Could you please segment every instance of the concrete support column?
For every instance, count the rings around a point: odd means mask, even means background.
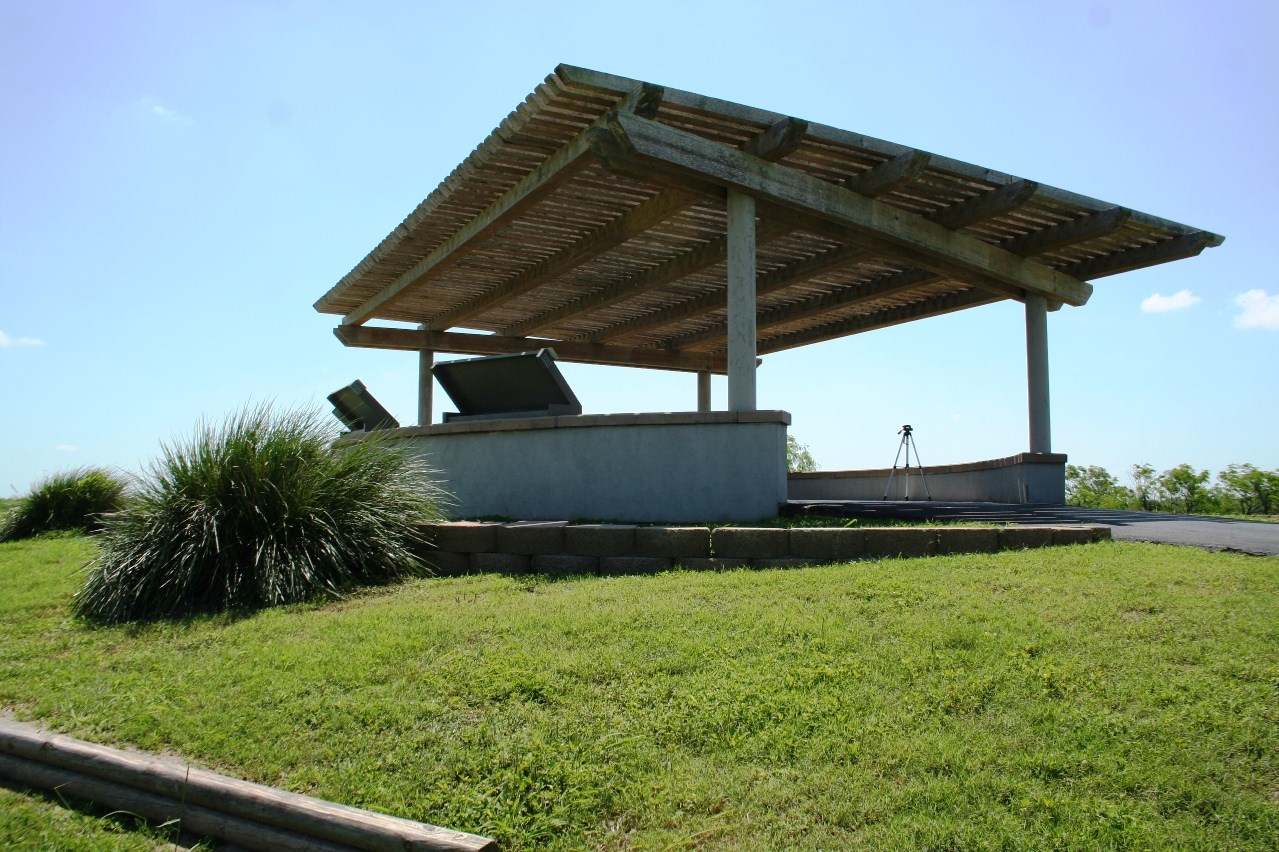
[[[1029,427],[1029,450],[1033,453],[1051,453],[1051,431],[1046,298],[1037,294],[1027,294],[1025,302]]]
[[[429,426],[433,418],[433,378],[432,369],[434,361],[434,351],[423,349],[419,354],[418,422],[418,426]]]
[[[712,374],[707,371],[701,371],[697,373],[697,411],[702,412],[707,412],[711,411],[711,382]]]
[[[727,343],[728,411],[756,411],[756,265],[755,202],[753,196],[730,188],[727,201]]]

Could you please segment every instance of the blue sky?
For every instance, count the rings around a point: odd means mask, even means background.
[[[88,463],[137,470],[203,418],[215,420],[251,401],[326,409],[325,395],[358,377],[405,423],[415,416],[416,359],[410,354],[344,349],[331,334],[336,318],[315,313],[310,305],[368,252],[561,61],[746,103],[936,152],[1224,234],[1226,243],[1192,260],[1099,280],[1090,304],[1049,316],[1054,443],[1074,461],[1124,473],[1133,462],[1218,469],[1234,461],[1279,468],[1279,282],[1275,275],[1279,63],[1271,41],[1279,23],[1275,4],[1234,2],[702,3],[533,3],[74,2],[8,0],[0,5],[0,412],[0,494],[21,493],[45,474]],[[827,469],[889,465],[901,423],[912,422],[925,465],[1000,457],[1026,449],[1024,335],[1020,305],[1005,303],[769,356],[760,372],[759,405],[792,412],[792,431]],[[569,365],[563,369],[589,412],[693,409],[695,380],[685,374]]]

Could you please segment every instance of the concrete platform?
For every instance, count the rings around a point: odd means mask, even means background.
[[[883,519],[932,520],[959,520],[977,523],[1013,523],[1027,525],[1051,525],[1101,524],[1111,527],[1114,540],[1142,541],[1193,546],[1215,551],[1233,551],[1256,555],[1279,555],[1279,524],[1211,517],[1082,508],[1058,505],[928,501],[792,501],[786,504],[785,513],[857,518],[872,522]]]

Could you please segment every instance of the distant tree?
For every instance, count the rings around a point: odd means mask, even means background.
[[[1218,474],[1219,489],[1223,497],[1242,514],[1273,514],[1279,504],[1279,470],[1273,471],[1260,470],[1250,463],[1232,464]]]
[[[1122,484],[1103,467],[1097,466],[1082,467],[1068,464],[1065,471],[1066,481],[1066,496],[1068,504],[1082,507],[1115,509],[1126,508],[1134,502],[1133,492]]]
[[[1207,485],[1209,474],[1207,470],[1197,472],[1188,464],[1183,463],[1166,471],[1158,477],[1157,484],[1162,497],[1170,504],[1186,514],[1193,514],[1207,509],[1210,495]]]
[[[786,456],[788,472],[815,472],[818,468],[818,464],[807,446],[800,444],[794,436],[788,434],[786,442]]]
[[[1135,507],[1143,511],[1154,511],[1157,507],[1155,493],[1156,489],[1155,470],[1151,465],[1144,463],[1132,465],[1131,476],[1133,483],[1132,492],[1134,496]]]

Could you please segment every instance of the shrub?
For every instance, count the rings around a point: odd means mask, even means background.
[[[415,522],[440,518],[441,491],[432,485],[425,465],[377,438],[334,449],[326,421],[309,412],[280,413],[263,407],[242,410],[220,426],[200,425],[190,442],[167,447],[139,486],[137,499],[107,521],[101,540],[101,557],[88,566],[88,578],[73,602],[77,615],[108,623],[257,608],[302,601],[364,585],[377,585],[426,571],[414,550],[422,545]]]
[[[0,541],[11,541],[30,537],[45,532],[71,530],[89,532],[97,531],[101,526],[103,515],[120,510],[126,484],[121,478],[105,470],[96,468],[81,468],[50,476],[39,482],[31,492],[0,520]]]

